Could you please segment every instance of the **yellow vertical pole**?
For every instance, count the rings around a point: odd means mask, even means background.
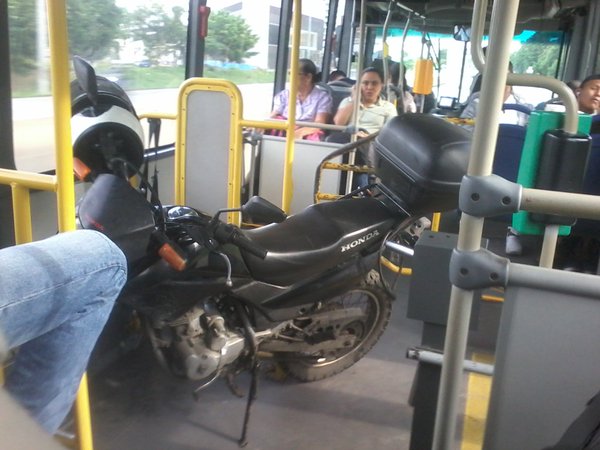
[[[63,232],[75,229],[75,203],[73,169],[70,118],[71,118],[69,61],[66,7],[65,0],[52,0],[47,2],[49,39],[51,66],[51,82],[53,98],[56,162],[58,219],[59,230]],[[92,450],[93,446],[89,405],[87,378],[84,374],[80,384],[76,402],[76,412],[77,434],[80,450]]]
[[[187,138],[187,102],[189,93],[182,84],[179,89],[177,108],[176,129],[174,164],[174,185],[175,203],[181,205],[185,204],[185,188],[186,166]]]
[[[433,214],[432,219],[431,231],[437,232],[438,230],[439,232],[439,228],[441,217],[441,213],[438,212]]]
[[[88,384],[87,379],[87,374],[84,373],[80,383],[75,405],[75,410],[77,433],[77,438],[80,450],[93,450],[93,437],[91,425],[91,421]]]
[[[54,108],[54,119],[56,162],[56,171],[58,184],[57,195],[59,220],[59,231],[67,231],[75,229],[75,206],[74,185],[71,134],[70,120],[71,116],[70,93],[70,84],[67,24],[65,0],[53,0],[48,2],[49,39],[51,60],[51,80]]]
[[[32,226],[30,200],[29,189],[16,183],[12,183],[12,199],[14,207],[14,221],[15,243],[20,244],[27,243],[32,241]]]
[[[290,211],[291,203],[293,192],[293,178],[292,173],[294,157],[294,138],[296,110],[297,86],[299,51],[299,47],[301,32],[301,21],[302,17],[301,4],[301,0],[294,0],[293,5],[292,28],[292,42],[290,72],[290,99],[288,111],[288,122],[286,144],[286,149],[283,172],[282,208],[286,213]]]

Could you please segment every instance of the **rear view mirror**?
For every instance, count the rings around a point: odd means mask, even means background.
[[[286,213],[278,207],[267,200],[258,196],[253,196],[241,208],[244,220],[250,219],[252,222],[260,224],[279,223],[286,219]]]
[[[471,29],[469,26],[459,25],[455,25],[454,27],[453,36],[455,40],[463,42],[470,42],[470,39]]]
[[[78,83],[81,88],[87,95],[92,105],[95,106],[98,104],[98,91],[96,74],[94,68],[89,63],[79,56],[74,56],[73,61],[74,69]]]

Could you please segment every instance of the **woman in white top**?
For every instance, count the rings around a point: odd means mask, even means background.
[[[380,130],[389,120],[397,115],[396,107],[390,102],[380,97],[383,85],[383,76],[374,68],[365,68],[362,73],[359,81],[360,87],[360,104],[358,115],[357,126],[359,130],[357,136],[362,138]],[[356,87],[354,87],[352,96],[342,100],[334,117],[334,123],[337,125],[348,125],[351,121],[356,99]],[[372,165],[372,157],[369,153],[368,148],[360,148],[357,157],[357,164],[363,164]],[[365,174],[358,174],[355,179],[355,183],[359,186],[367,186],[369,177]]]
[[[391,118],[397,115],[396,107],[390,102],[381,98],[381,93],[383,86],[383,76],[374,68],[370,67],[363,70],[359,82],[361,91],[357,125],[360,130],[357,137],[366,137],[367,135],[380,130]],[[334,119],[335,125],[347,125],[350,123],[356,99],[356,90],[354,90],[352,96],[341,101]]]

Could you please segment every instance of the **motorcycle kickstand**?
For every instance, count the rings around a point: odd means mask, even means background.
[[[242,431],[242,434],[238,442],[240,447],[245,447],[248,443],[247,438],[247,434],[251,408],[257,396],[257,386],[258,368],[259,364],[258,359],[258,344],[257,339],[248,317],[242,305],[238,302],[235,302],[235,307],[242,321],[246,334],[246,338],[250,346],[251,352],[251,383],[248,395]]]
[[[248,397],[244,419],[242,434],[239,441],[239,446],[243,448],[248,444],[247,437],[248,426],[250,415],[251,408],[253,404],[257,397],[257,389],[258,361],[255,355],[253,359],[251,374],[251,383],[249,392]]]

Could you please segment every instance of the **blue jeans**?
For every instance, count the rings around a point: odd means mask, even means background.
[[[127,265],[123,253],[105,236],[95,231],[81,230],[60,234],[45,240],[0,250],[0,328],[10,348],[20,346],[14,362],[7,372],[6,388],[49,433],[55,432],[69,411],[96,341],[108,318],[115,300],[126,280]]]

